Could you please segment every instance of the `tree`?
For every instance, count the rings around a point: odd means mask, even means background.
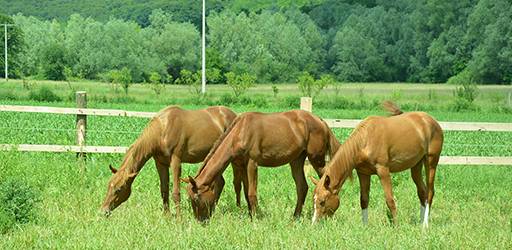
[[[16,25],[14,26],[8,26],[8,35],[7,40],[8,46],[7,51],[8,55],[9,75],[12,77],[16,71],[20,68],[20,59],[25,47],[24,38],[24,34],[20,27],[16,24],[12,18],[4,15],[0,14],[0,24],[9,24]],[[2,67],[0,67],[0,75],[5,76],[5,69],[4,65],[5,59],[5,55],[3,45],[0,54],[0,58]],[[0,27],[1,28],[0,33],[2,34],[0,37],[2,42],[4,39],[4,26],[2,25]]]
[[[335,43],[332,49],[332,53],[336,54],[337,61],[336,62],[332,69],[336,74],[338,79],[344,81],[378,81],[384,70],[383,58],[378,54],[377,49],[372,38],[366,37],[356,30],[348,26],[346,26],[336,34]]]

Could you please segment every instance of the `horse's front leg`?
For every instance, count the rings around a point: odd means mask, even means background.
[[[161,195],[163,202],[163,210],[165,214],[169,213],[169,161],[164,160],[155,158],[155,161],[160,180],[160,187]]]
[[[256,213],[257,207],[257,164],[254,160],[250,159],[247,166],[247,173],[249,190],[248,191],[249,207],[249,211],[252,218]]]
[[[305,177],[304,172],[304,167],[305,155],[301,155],[298,159],[293,160],[290,164],[293,178],[296,185],[297,201],[295,210],[294,215],[295,218],[299,218],[301,214],[304,202],[307,195],[308,187]]]
[[[370,182],[371,184],[370,177],[372,176],[364,174],[357,171],[359,181],[360,185],[360,204],[362,211],[362,220],[363,224],[367,225],[368,223],[368,210],[369,200]]]
[[[180,187],[181,167],[181,159],[177,156],[173,154],[171,158],[171,165],[173,173],[173,191],[172,195],[176,210],[176,217],[180,216]]]
[[[389,168],[385,167],[386,166],[377,165],[377,173],[380,178],[381,184],[382,184],[385,195],[387,205],[391,214],[391,219],[393,223],[393,224],[397,224],[397,216],[396,207],[392,190],[392,185],[390,173]]]

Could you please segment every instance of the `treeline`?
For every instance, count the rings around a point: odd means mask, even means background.
[[[305,71],[317,78],[325,74],[333,75],[338,81],[387,82],[443,82],[510,83],[512,78],[512,3],[506,0],[479,0],[443,1],[439,0],[393,1],[362,1],[298,1],[297,6],[285,5],[286,0],[243,5],[244,1],[231,1],[228,9],[219,0],[216,8],[211,6],[207,21],[207,55],[208,79],[210,83],[223,83],[227,72],[248,73],[255,76],[258,82],[293,82]],[[21,45],[11,48],[16,55],[12,58],[17,76],[34,76],[51,79],[62,79],[68,76],[89,79],[99,79],[112,70],[129,69],[134,81],[147,81],[151,73],[158,72],[167,83],[179,77],[181,70],[197,71],[200,67],[200,31],[195,20],[161,10],[151,12],[145,23],[115,19],[103,22],[73,14],[66,21],[49,21],[21,15],[11,16],[20,30],[18,39]]]

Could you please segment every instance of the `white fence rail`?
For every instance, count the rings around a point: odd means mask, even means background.
[[[74,145],[45,145],[23,144],[18,145],[8,144],[0,144],[0,151],[44,152],[63,152],[90,153],[125,153],[128,147],[104,146],[85,146],[85,137],[86,129],[83,124],[79,124],[79,119],[77,119],[77,137],[83,137],[83,142],[82,146]],[[20,112],[43,113],[61,114],[76,115],[82,119],[87,115],[132,117],[151,118],[157,113],[153,112],[140,112],[120,110],[106,109],[68,108],[33,106],[0,105],[0,111],[11,112]],[[507,132],[512,132],[512,123],[461,122],[439,122],[443,130],[460,131],[484,131]],[[512,157],[490,157],[468,156],[443,156],[440,160],[440,164],[449,165],[512,165]],[[353,128],[362,120],[341,119],[324,119],[331,128]],[[306,98],[301,98],[301,109],[312,110],[312,102]],[[77,93],[77,98],[80,96],[85,99],[77,100],[77,104],[82,107],[86,107],[86,96],[82,91],[79,96]]]

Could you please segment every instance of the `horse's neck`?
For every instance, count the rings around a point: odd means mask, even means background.
[[[203,163],[204,164],[199,173],[196,177],[196,181],[199,187],[204,186],[202,187],[210,186],[218,175],[223,173],[229,164],[233,156],[231,138],[227,138],[229,139],[223,141],[208,160],[207,162]]]
[[[129,174],[133,173],[137,173],[141,170],[144,165],[152,156],[152,148],[146,145],[143,141],[139,140],[129,148],[125,156],[122,168]]]
[[[332,185],[334,189],[339,190],[345,181],[348,177],[352,176],[352,170],[356,167],[357,163],[357,159],[360,158],[361,153],[364,142],[362,136],[355,134],[357,135],[351,135],[347,141],[341,145],[338,151],[338,154],[334,157],[333,162],[330,166],[327,173],[331,179]]]

